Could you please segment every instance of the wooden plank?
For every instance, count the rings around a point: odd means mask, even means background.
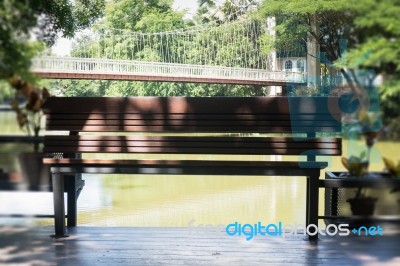
[[[297,127],[283,126],[259,126],[255,127],[243,126],[203,126],[197,126],[197,125],[182,127],[178,125],[177,126],[173,125],[161,126],[157,125],[129,126],[122,125],[112,126],[105,125],[101,126],[88,126],[84,125],[72,126],[65,126],[46,124],[46,130],[51,131],[61,131],[68,130],[86,132],[141,132],[145,133],[147,132],[170,133],[191,133],[195,132],[202,133],[302,133],[325,132],[340,132],[340,126],[329,126],[325,127],[323,126],[305,127],[301,126]]]
[[[104,135],[104,139],[90,136],[83,136],[71,140],[67,140],[63,137],[46,137],[44,152],[48,153],[55,152],[78,153],[94,153],[98,152],[111,153],[138,153],[193,154],[238,154],[261,155],[279,154],[298,155],[306,154],[321,155],[341,155],[341,149],[340,140],[336,144],[333,140],[326,143],[317,141],[312,143],[312,140],[286,143],[279,140],[275,142],[261,141],[254,141],[250,138],[237,138],[230,142],[226,138],[225,141],[213,141],[213,138],[202,138],[201,142],[187,141],[191,138],[183,138],[185,141],[179,141],[179,138],[162,138],[156,137],[158,140],[135,140],[131,138],[128,140],[118,137],[123,140],[118,140],[115,136],[108,138]]]
[[[121,141],[132,142],[163,143],[174,142],[189,143],[207,143],[211,141],[214,143],[235,143],[239,144],[245,142],[249,144],[256,143],[257,145],[262,144],[275,144],[284,143],[289,145],[296,144],[305,144],[309,145],[318,144],[335,144],[340,145],[343,139],[339,138],[302,138],[295,139],[291,137],[260,137],[250,136],[246,137],[230,136],[187,136],[183,135],[179,136],[154,136],[132,135],[124,135],[120,136],[112,135],[47,135],[44,139],[46,143],[66,141],[78,142],[95,141]]]
[[[123,113],[160,114],[182,114],[184,113],[205,114],[275,114],[273,113],[294,115],[305,114],[330,114],[335,115],[340,114],[339,97],[69,97],[55,97],[47,100],[44,107],[45,113],[62,113],[66,112],[71,113],[101,113],[116,112]],[[65,104],[75,107],[65,109]]]
[[[33,136],[15,135],[0,135],[0,143],[35,143],[33,142],[42,143],[44,139],[44,137],[42,136],[35,137]]]
[[[62,113],[53,112],[46,115],[47,119],[52,120],[105,120],[125,119],[128,120],[151,120],[149,119],[158,120],[162,119],[177,120],[187,120],[191,119],[202,120],[209,120],[209,119],[230,121],[228,120],[253,121],[253,120],[260,121],[267,120],[267,121],[296,120],[305,120],[303,121],[312,120],[327,121],[333,118],[331,114],[283,114],[277,111],[276,114],[242,114],[238,113],[232,114],[204,114],[182,113],[183,114],[175,113],[132,113],[126,112],[122,113],[114,112],[111,109],[108,113],[94,111],[89,114],[70,113],[66,110]]]
[[[303,133],[326,132],[341,132],[341,125],[316,121],[310,122],[305,122],[300,125],[280,122],[276,123],[264,121],[259,123],[251,124],[237,123],[231,122],[227,123],[220,121],[209,121],[205,122],[194,121],[187,123],[164,121],[142,121],[138,122],[122,121],[116,121],[108,123],[107,121],[62,121],[61,123],[55,122],[48,122],[46,128],[48,130],[74,130],[84,132],[104,131],[115,132],[155,132],[164,133],[168,132],[189,133],[197,132],[212,133],[286,133]]]
[[[308,139],[300,141],[296,141],[290,138],[260,138],[238,137],[164,137],[155,136],[153,137],[134,136],[47,136],[45,143],[45,152],[64,152],[75,153],[96,152],[119,153],[150,153],[217,154],[287,154],[300,155],[306,152],[318,155],[336,155],[341,154],[341,143],[340,139],[330,139],[326,138],[316,139]]]
[[[193,234],[189,234],[189,228],[135,227],[79,227],[75,229],[70,229],[70,238],[56,240],[49,237],[52,232],[52,227],[40,227],[26,228],[1,226],[0,248],[2,252],[0,259],[0,264],[9,265],[75,265],[79,266],[94,265],[300,265],[398,265],[400,261],[400,253],[398,246],[400,239],[398,232],[388,234],[381,238],[357,236],[339,237],[322,237],[318,243],[312,243],[305,241],[302,235],[289,236],[284,239],[276,237],[260,237],[247,241],[242,237],[229,237],[220,232],[191,229]]]
[[[171,148],[165,147],[161,148],[157,147],[115,147],[111,146],[101,147],[85,147],[79,146],[75,147],[61,146],[51,147],[46,146],[43,151],[46,153],[58,152],[75,153],[140,153],[163,154],[206,154],[249,155],[320,155],[322,156],[340,155],[342,150],[334,149],[315,149],[305,148],[301,149],[289,148],[260,149],[244,148],[239,149],[234,147],[230,148],[221,148],[219,149],[194,147],[180,148]]]
[[[233,148],[272,149],[276,148],[299,149],[340,149],[341,145],[340,141],[336,139],[309,139],[296,141],[290,138],[284,139],[257,138],[245,137],[242,138],[238,137],[227,138],[221,137],[156,137],[146,137],[138,136],[137,138],[130,136],[81,136],[77,137],[61,136],[47,136],[45,142],[46,146],[50,146],[91,147],[147,147],[170,148]]]
[[[244,142],[217,142],[213,141],[207,142],[186,141],[168,142],[144,141],[133,141],[123,140],[119,141],[115,140],[110,141],[98,139],[100,140],[89,140],[71,141],[67,140],[56,142],[58,141],[46,141],[46,147],[92,147],[105,148],[110,147],[121,148],[125,148],[129,147],[134,148],[159,148],[158,152],[164,149],[185,149],[189,148],[198,149],[206,149],[215,150],[214,153],[218,153],[218,149],[230,149],[234,148],[239,150],[244,149],[264,150],[285,149],[289,150],[294,149],[310,150],[315,149],[321,150],[326,149],[340,149],[340,146],[336,143],[284,143],[286,142],[276,143],[250,142],[242,141]]]
[[[117,126],[121,127],[132,126],[140,126],[144,127],[151,126],[158,126],[171,127],[179,126],[194,127],[210,126],[218,128],[225,127],[228,131],[232,128],[239,127],[247,127],[256,129],[259,127],[290,127],[294,124],[301,122],[301,127],[338,127],[340,126],[339,122],[335,121],[312,120],[308,121],[307,120],[295,121],[297,122],[283,120],[279,121],[274,120],[270,121],[266,120],[247,120],[243,121],[239,120],[216,120],[212,119],[204,120],[189,119],[181,120],[162,119],[154,120],[156,119],[142,120],[123,119],[115,120],[49,120],[47,124],[51,127],[52,126]]]
[[[310,176],[317,177],[320,170],[326,168],[327,164],[322,162],[318,163],[313,163],[297,163],[297,166],[284,166],[276,165],[255,167],[253,166],[244,166],[232,167],[232,165],[228,167],[224,166],[205,166],[169,165],[120,165],[116,164],[112,165],[92,164],[51,164],[51,171],[56,172],[61,172],[65,174],[70,173],[108,174],[121,174],[144,175],[191,175],[200,176],[204,175],[211,176],[280,176],[292,176],[301,177]]]
[[[159,167],[168,166],[184,166],[188,167],[195,166],[208,167],[206,166],[228,167],[232,167],[232,162],[234,162],[236,167],[298,167],[299,162],[295,161],[215,161],[185,160],[113,160],[85,159],[71,159],[67,158],[59,159],[48,158],[44,158],[43,161],[46,164],[62,165],[63,164],[74,164],[78,165],[80,164],[97,165],[95,164],[104,165],[108,165],[133,166],[161,166]],[[301,162],[305,165],[326,165],[326,162]]]

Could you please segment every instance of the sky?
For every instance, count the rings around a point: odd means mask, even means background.
[[[189,17],[193,16],[196,12],[197,6],[197,0],[174,0],[173,7],[176,10],[182,10],[187,9],[187,16]],[[61,56],[65,56],[69,55],[71,48],[71,40],[63,38],[59,38],[56,43],[52,48],[52,50],[56,55]],[[221,1],[216,1],[219,2]]]
[[[195,14],[197,7],[197,0],[174,0],[173,7],[174,9],[179,10],[187,9],[188,11],[188,16],[192,16]]]
[[[173,7],[174,9],[179,10],[186,9],[188,10],[188,14],[189,16],[193,16],[196,12],[197,6],[198,5],[197,0],[174,0]],[[224,1],[225,0],[216,0],[214,1],[217,5],[221,5]]]
[[[176,10],[187,10],[187,14],[186,17],[192,17],[196,12],[198,5],[197,0],[174,0],[173,5],[172,7]],[[70,53],[72,41],[68,39],[60,37],[52,48],[53,53],[54,53],[59,56],[68,56]],[[218,5],[222,4],[225,0],[215,0],[215,3]]]

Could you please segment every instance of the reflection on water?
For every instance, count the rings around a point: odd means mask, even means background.
[[[243,223],[253,223],[259,221],[267,222],[304,223],[305,219],[305,177],[206,176],[167,176],[145,175],[83,175],[86,183],[78,202],[79,209],[78,220],[79,225],[102,226],[188,226],[192,220],[192,225],[209,224],[226,224],[236,221]],[[0,214],[19,212],[33,214],[48,214],[52,212],[52,201],[50,193],[18,193],[0,192]],[[378,142],[372,154],[371,170],[379,171],[383,169],[380,157],[382,152],[383,156],[399,159],[400,143],[386,142]],[[0,144],[0,167],[15,169],[10,163],[18,150],[26,148]],[[362,143],[352,143],[344,142],[344,152],[358,153]],[[397,195],[386,193],[384,197],[379,199],[378,204],[382,206],[395,201]],[[340,158],[332,158],[328,170],[344,170],[340,162]],[[1,134],[13,133],[18,128],[14,126],[2,127]],[[7,114],[8,118],[0,113],[0,121],[10,124],[12,113]],[[252,160],[271,160],[269,156],[258,156],[246,158]],[[320,214],[323,214],[323,190],[320,190]],[[50,219],[41,222],[52,224]],[[212,155],[203,157],[212,160]],[[162,156],[163,159],[172,157]],[[19,210],[14,207],[21,206]],[[219,155],[218,159],[224,159]]]
[[[234,220],[250,221],[257,220],[272,220],[287,219],[291,220],[303,217],[305,201],[301,189],[305,184],[305,180],[297,180],[300,178],[286,177],[249,177],[227,176],[114,176],[102,176],[103,183],[102,194],[90,195],[83,193],[80,202],[90,201],[89,197],[105,199],[96,211],[87,211],[81,204],[80,224],[103,225],[172,226],[187,226],[190,220],[195,220],[197,224],[226,224]],[[88,186],[99,177],[87,175],[85,179]],[[289,206],[284,203],[294,203]]]
[[[0,126],[1,124],[0,130],[0,134],[13,134],[13,133],[17,134],[21,134],[24,133],[20,131],[16,119],[16,114],[12,111],[0,111]]]

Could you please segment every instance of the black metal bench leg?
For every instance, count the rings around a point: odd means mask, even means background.
[[[65,220],[64,194],[64,181],[62,175],[58,172],[53,172],[52,170],[52,179],[54,207],[55,234],[54,237],[58,238],[63,237],[67,237],[66,233]]]
[[[308,213],[307,226],[311,224],[318,226],[318,208],[319,192],[319,188],[318,184],[319,180],[319,172],[318,174],[314,174],[309,176],[308,179],[309,179],[308,184],[309,182],[308,191],[308,201],[309,199],[308,206]],[[309,235],[309,240],[317,240],[318,238],[318,233],[314,235]],[[312,228],[310,231],[313,232]]]
[[[306,182],[306,225],[310,224],[309,217],[310,195],[310,177],[307,177]]]
[[[77,224],[77,189],[75,176],[72,177],[67,179],[65,179],[69,181],[67,183],[66,181],[68,194],[67,199],[67,216],[68,214],[67,225],[69,227],[75,227]]]

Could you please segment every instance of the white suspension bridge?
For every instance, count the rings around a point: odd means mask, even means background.
[[[283,71],[270,71],[254,69],[196,65],[166,63],[120,60],[80,58],[46,57],[35,58],[32,71],[43,78],[66,79],[85,79],[118,80],[153,81],[180,82],[207,83],[240,84],[247,85],[284,85],[287,83],[306,83],[306,75],[303,73]]]
[[[304,59],[286,60],[297,53],[292,51],[285,56],[278,56],[275,51],[265,51],[265,39],[272,34],[273,24],[267,21],[258,21],[248,19],[226,23],[221,25],[194,27],[159,33],[136,33],[118,30],[101,30],[97,32],[84,35],[75,40],[71,57],[43,56],[35,58],[33,62],[32,71],[44,78],[69,79],[94,79],[181,82],[266,85],[274,85],[283,86],[288,83],[297,84],[302,84],[307,82]]]

